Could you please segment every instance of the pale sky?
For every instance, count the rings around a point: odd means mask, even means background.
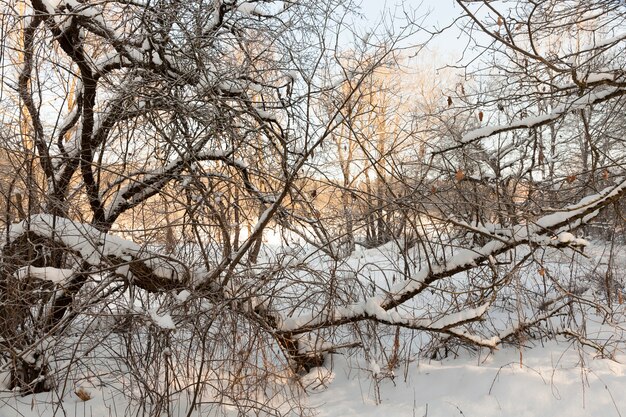
[[[431,13],[427,20],[428,24],[433,25],[439,25],[448,24],[456,16],[460,15],[460,9],[454,0],[410,0],[403,3],[408,8],[418,10],[419,15],[426,14],[429,10]],[[361,6],[363,12],[370,21],[375,22],[384,10],[391,11],[398,8],[403,2],[392,0],[362,0]]]
[[[428,14],[423,25],[428,28],[449,26],[453,21],[457,17],[461,14],[461,10],[454,0],[408,0],[404,2],[406,8],[417,9],[417,16],[424,16]],[[384,10],[386,15],[393,15],[395,9],[395,15],[403,17],[402,9],[397,5],[403,2],[396,0],[362,0],[362,12],[365,16],[365,26],[370,25],[374,25],[379,20]],[[464,48],[466,40],[459,39],[459,30],[453,27],[437,37],[428,48],[429,49],[443,55],[448,55],[459,56],[462,49]]]

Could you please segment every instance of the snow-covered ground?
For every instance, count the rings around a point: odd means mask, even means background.
[[[626,365],[612,360],[597,358],[593,353],[583,351],[567,342],[550,342],[543,345],[522,349],[521,366],[519,349],[511,348],[442,360],[419,360],[403,364],[391,374],[379,363],[362,363],[340,354],[333,355],[324,368],[317,368],[301,380],[308,390],[302,404],[321,417],[415,416],[446,417],[458,415],[467,417],[524,416],[532,417],[549,416],[579,417],[586,416],[626,416]],[[89,387],[84,388],[93,398],[84,402],[73,392],[60,399],[51,394],[40,394],[24,397],[4,395],[0,408],[0,417],[21,416],[25,417],[67,415],[72,416],[127,416],[127,405],[120,393],[105,387]],[[173,404],[170,416],[186,416],[187,409]],[[225,408],[210,408],[219,415],[236,416],[236,411]]]
[[[395,371],[396,377],[374,375],[371,370],[352,371],[344,357],[334,357],[332,370],[324,374],[328,381],[325,388],[309,396],[309,401],[322,416],[412,416],[445,417],[459,415],[467,417],[524,416],[532,417],[547,416],[626,416],[626,365],[610,360],[597,358],[567,343],[550,342],[542,346],[522,350],[522,360],[520,366],[520,350],[511,348],[475,356],[466,356],[441,361],[423,360],[407,364]]]
[[[614,324],[605,323],[591,306],[584,317],[578,315],[573,319],[578,326],[584,326],[590,338],[609,347],[604,353],[613,359],[601,357],[598,352],[560,336],[555,340],[522,340],[522,346],[509,344],[495,349],[451,349],[445,359],[428,359],[421,348],[431,339],[422,332],[410,344],[411,336],[402,333],[399,360],[390,361],[389,350],[394,338],[388,327],[378,335],[368,334],[362,339],[373,344],[364,348],[341,349],[326,358],[324,365],[299,378],[286,377],[282,383],[294,387],[296,395],[287,402],[278,401],[277,406],[284,415],[317,415],[321,417],[413,416],[421,417],[456,416],[472,417],[513,416],[543,417],[626,416],[626,351],[620,324],[626,322],[626,305],[617,303],[612,307]],[[110,346],[115,346],[115,333],[107,337],[106,348],[101,347],[96,334],[91,334],[96,351],[80,360],[81,371],[63,381],[66,385],[49,393],[22,396],[0,391],[0,417],[74,416],[87,417],[101,416],[152,415],[179,417],[186,416],[225,416],[254,415],[253,411],[242,412],[232,405],[209,401],[189,412],[188,407],[191,391],[183,389],[172,395],[172,401],[161,414],[156,414],[129,403],[129,397],[142,398],[125,379],[123,367],[112,366]],[[392,244],[380,248],[355,251],[342,267],[348,272],[358,270],[360,275],[372,280],[377,288],[387,288],[392,284],[394,267],[399,258]],[[592,246],[577,268],[570,265],[571,253],[546,252],[545,268],[552,273],[577,280],[602,270],[605,248]],[[177,328],[180,317],[178,308],[163,304],[160,309],[136,310],[137,317],[145,316],[145,323],[155,323],[163,332],[185,332]],[[195,296],[189,290],[171,296],[173,305],[178,306]],[[622,247],[618,252],[615,272],[624,271]],[[309,267],[320,269],[325,267],[321,258],[312,258]],[[566,325],[557,318],[552,328],[564,330]],[[498,323],[503,313],[495,312],[492,321]],[[532,266],[525,274],[538,275]],[[72,350],[72,339],[64,344]],[[598,291],[591,287],[588,292]]]

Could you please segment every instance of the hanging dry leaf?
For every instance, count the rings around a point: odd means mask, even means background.
[[[544,277],[546,272],[544,268],[540,268],[538,271],[539,275],[543,277],[543,275]]]
[[[478,114],[478,118],[481,123],[483,121],[483,117],[484,115],[482,111],[481,110]]]
[[[447,99],[448,108],[449,107],[453,104],[452,98],[449,95]]]
[[[576,180],[577,176],[575,175],[569,175],[566,177],[566,181],[571,184],[572,183]]]
[[[618,302],[621,306],[623,303],[623,297],[622,292],[619,288],[617,291],[618,298]]]
[[[608,180],[609,178],[609,171],[606,169],[605,169],[602,174],[602,176],[604,180]]]
[[[460,169],[455,173],[455,179],[458,181],[462,181],[464,178],[465,177],[465,173]]]
[[[461,91],[462,95],[465,95],[465,91],[464,86],[465,85],[461,84]]]
[[[498,27],[501,27],[503,23],[502,17],[500,16],[498,16],[497,23]]]
[[[83,388],[82,387],[75,390],[75,392],[76,396],[83,401],[87,401],[91,399],[92,397],[90,393]]]

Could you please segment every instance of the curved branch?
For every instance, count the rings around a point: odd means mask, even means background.
[[[43,16],[39,13],[35,13],[30,22],[23,32],[24,51],[23,56],[24,62],[18,81],[20,97],[28,111],[34,130],[34,142],[40,157],[40,164],[47,178],[53,178],[53,169],[48,146],[45,140],[44,132],[39,113],[36,106],[31,93],[31,76],[33,69],[33,51],[35,34],[38,27],[43,21]]]

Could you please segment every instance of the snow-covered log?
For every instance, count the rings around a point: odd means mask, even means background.
[[[194,272],[177,260],[110,233],[105,233],[88,224],[73,221],[69,219],[50,215],[41,214],[32,216],[10,227],[3,252],[7,255],[16,251],[16,246],[29,245],[29,241],[43,239],[50,249],[61,249],[77,255],[80,261],[89,266],[90,270],[79,272],[86,273],[104,271],[111,271],[131,281],[136,285],[150,291],[165,291],[190,285],[194,278]],[[69,270],[50,267],[35,268],[26,266],[18,269],[18,276],[33,276],[54,281],[65,280],[70,277]],[[19,263],[27,260],[11,259],[11,262]],[[78,263],[77,268],[82,264]]]

